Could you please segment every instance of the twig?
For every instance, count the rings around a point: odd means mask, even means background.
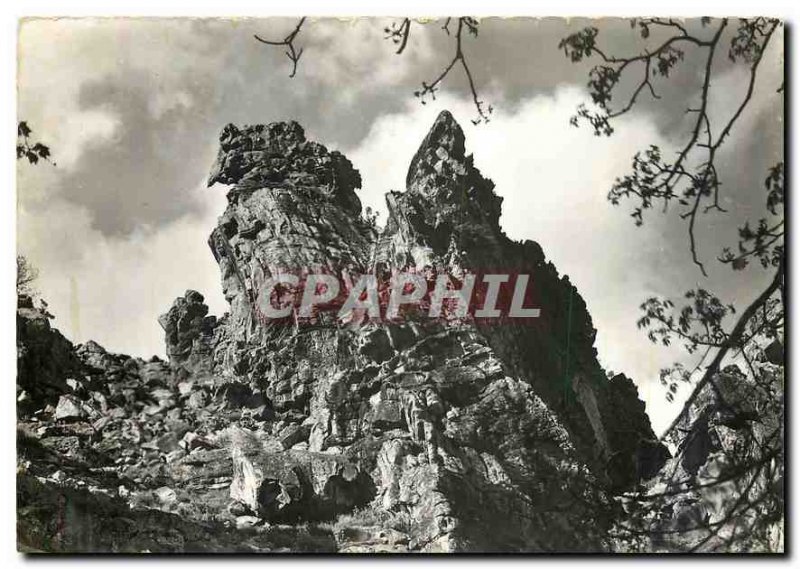
[[[399,55],[403,53],[407,45],[410,32],[411,20],[410,18],[404,18],[399,25],[393,23],[391,28],[388,27],[384,29],[387,39],[391,39],[393,43],[400,45],[395,53]]]
[[[257,35],[253,35],[255,39],[264,44],[272,46],[285,46],[289,48],[285,53],[292,63],[293,67],[289,77],[291,78],[295,77],[298,63],[303,52],[303,49],[295,50],[294,41],[301,29],[307,17],[301,17],[293,31],[286,36],[283,40],[277,41],[264,39]]]
[[[455,36],[455,53],[452,60],[436,78],[430,83],[423,81],[421,90],[415,91],[414,95],[420,99],[425,105],[425,96],[430,95],[435,101],[435,94],[440,84],[457,64],[461,66],[467,79],[472,99],[478,114],[478,118],[472,120],[473,124],[478,124],[482,122],[489,122],[489,116],[493,111],[493,106],[484,107],[484,102],[479,97],[475,83],[470,69],[463,51],[462,43],[463,33],[465,29],[473,35],[477,35],[478,22],[474,19],[469,17],[459,17]],[[442,28],[447,35],[451,35],[449,27],[451,19],[447,18]]]

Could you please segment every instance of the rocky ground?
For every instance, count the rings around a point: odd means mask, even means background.
[[[621,547],[612,529],[626,511],[618,496],[659,474],[670,454],[656,439],[633,382],[621,374],[609,379],[597,361],[591,319],[578,292],[546,259],[538,244],[511,242],[499,226],[501,200],[465,153],[463,131],[446,111],[438,118],[410,164],[406,192],[390,192],[387,225],[380,231],[361,216],[360,175],[344,156],[307,139],[296,122],[224,129],[210,181],[228,184],[228,206],[208,240],[219,266],[230,313],[210,317],[201,293],[187,290],[161,318],[169,361],[112,354],[93,342],[75,346],[50,325],[50,316],[23,296],[18,308],[18,542],[25,551],[447,552],[458,551],[615,551]],[[500,266],[534,275],[543,315],[537,325],[482,325],[471,322],[359,322],[341,326],[322,317],[311,323],[264,323],[256,307],[257,292],[270,275],[285,269],[350,269],[372,273],[410,267],[442,267],[451,272]]]

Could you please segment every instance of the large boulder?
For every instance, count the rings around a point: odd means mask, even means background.
[[[208,315],[208,307],[204,302],[204,296],[195,290],[187,290],[183,297],[178,297],[173,303],[168,312],[160,316],[158,320],[165,333],[166,350],[171,362],[179,364],[188,360],[193,353],[203,354],[210,352],[203,344],[203,340],[209,338],[213,333],[216,323],[216,317]]]
[[[85,372],[84,365],[76,355],[73,344],[50,324],[50,317],[43,309],[35,308],[33,302],[29,300],[20,303],[16,316],[17,332],[17,389],[21,404],[18,410],[23,414],[43,407],[48,404],[55,404],[61,395],[69,392],[67,379],[81,377]]]
[[[80,400],[73,396],[68,395],[61,396],[55,409],[55,420],[75,420],[83,418],[86,414],[83,408]]]

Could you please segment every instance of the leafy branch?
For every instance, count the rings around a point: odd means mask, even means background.
[[[610,136],[614,132],[613,121],[630,112],[645,89],[655,99],[660,98],[653,81],[665,79],[686,59],[687,49],[699,50],[703,64],[702,84],[698,104],[685,112],[694,115],[689,137],[674,159],[665,157],[660,148],[652,146],[634,156],[631,173],[615,180],[607,198],[616,206],[625,199],[635,199],[632,215],[637,226],[643,224],[643,211],[653,207],[656,202],[662,202],[665,210],[671,202],[677,201],[681,207],[680,217],[688,222],[689,246],[693,261],[704,275],[708,273],[699,257],[695,232],[698,215],[715,211],[724,211],[720,204],[720,182],[716,166],[718,151],[750,102],[763,55],[780,21],[768,18],[741,19],[729,42],[728,57],[732,62],[743,62],[749,69],[748,87],[744,97],[716,134],[713,130],[709,114],[709,91],[719,48],[729,23],[729,19],[722,19],[714,27],[710,18],[701,19],[702,29],[711,28],[711,33],[690,33],[685,25],[675,19],[646,18],[630,20],[632,28],[638,28],[640,36],[646,41],[656,29],[665,39],[640,53],[631,55],[610,55],[597,44],[598,28],[587,27],[561,40],[559,47],[572,62],[579,62],[595,56],[602,61],[589,72],[589,92],[596,111],[581,104],[570,122],[577,127],[582,120],[588,122],[596,135]],[[622,78],[638,67],[640,76],[633,92],[616,105]]]
[[[409,38],[411,23],[411,18],[404,18],[400,23],[394,22],[388,27],[384,28],[385,38],[390,40],[399,47],[396,52],[397,55],[402,54],[406,47]]]
[[[771,266],[777,266],[784,254],[784,241],[785,227],[783,217],[784,191],[784,170],[783,161],[771,168],[765,182],[765,186],[768,192],[767,209],[773,216],[780,216],[780,220],[772,221],[761,217],[754,230],[747,221],[739,230],[738,252],[734,254],[730,248],[725,248],[719,258],[722,263],[729,264],[735,270],[741,270],[748,266],[750,260],[757,259],[764,268]]]
[[[631,538],[675,535],[674,546],[689,551],[746,548],[748,542],[771,548],[770,528],[782,520],[783,439],[782,332],[785,325],[784,305],[785,257],[783,209],[785,191],[783,162],[771,167],[765,181],[767,215],[740,228],[737,249],[725,248],[717,260],[738,272],[757,260],[763,268],[774,271],[771,281],[742,312],[701,286],[686,293],[681,308],[668,299],[649,298],[641,305],[642,315],[637,323],[652,342],[667,345],[680,341],[688,353],[700,353],[694,367],[676,364],[661,371],[660,381],[667,389],[666,398],[674,402],[680,383],[688,384],[700,374],[677,417],[662,436],[679,444],[677,454],[658,480],[667,486],[664,492],[641,491],[626,502],[630,523],[623,524],[621,537]],[[722,184],[717,169],[718,153],[751,101],[763,55],[781,22],[767,18],[739,19],[737,26],[728,20],[702,19],[699,27],[663,17],[630,20],[647,46],[640,54],[610,55],[599,45],[597,28],[585,28],[563,39],[559,46],[573,63],[596,57],[600,62],[589,71],[588,84],[592,108],[582,104],[570,121],[575,127],[586,121],[597,136],[611,136],[615,120],[631,111],[646,95],[658,102],[661,85],[681,63],[694,57],[702,69],[698,100],[685,111],[692,117],[688,134],[673,157],[654,144],[635,154],[629,173],[615,180],[607,197],[613,205],[632,200],[634,224],[642,225],[645,210],[677,203],[679,217],[687,222],[692,261],[705,276],[707,270],[700,258],[695,231],[700,217],[713,211],[724,213],[720,196]],[[745,94],[731,113],[712,126],[709,91],[726,44],[728,59],[748,69]],[[720,369],[728,357],[746,364],[747,374],[734,365]],[[712,517],[705,505],[721,504],[721,511]],[[632,89],[621,93],[623,83]],[[720,493],[729,495],[720,502]]]
[[[674,338],[683,341],[688,353],[693,353],[699,348],[726,350],[737,348],[743,352],[746,345],[769,328],[768,336],[774,336],[776,327],[783,322],[783,310],[777,310],[777,318],[767,316],[770,295],[762,299],[760,305],[754,307],[736,326],[748,326],[752,329],[750,333],[737,336],[737,343],[730,344],[733,333],[725,332],[725,318],[737,313],[733,304],[725,305],[705,288],[687,291],[685,298],[690,302],[674,313],[675,305],[670,299],[648,298],[640,307],[643,313],[637,323],[639,329],[648,329],[648,338],[653,342],[669,346]],[[765,219],[761,219],[756,230],[752,230],[747,222],[740,230],[739,254],[735,255],[729,248],[725,248],[719,260],[737,270],[743,270],[751,258],[758,258],[764,268],[778,267],[782,276],[784,258],[782,209],[784,197],[784,184],[783,163],[779,163],[770,169],[765,182],[767,193],[767,208],[774,215],[781,215],[781,220],[769,225]],[[668,399],[672,400],[678,383],[672,379],[676,374],[682,381],[688,382],[692,374],[679,365],[661,371],[661,382],[669,388]],[[760,317],[763,324],[756,327],[752,323]],[[701,361],[708,355],[708,350]]]
[[[455,52],[451,61],[437,77],[431,82],[422,81],[422,89],[414,92],[414,96],[420,99],[422,104],[426,104],[426,97],[430,96],[434,100],[440,85],[452,70],[458,65],[462,68],[468,83],[472,100],[478,114],[477,118],[471,120],[472,124],[488,123],[493,110],[492,105],[488,105],[479,97],[474,80],[462,47],[464,30],[473,37],[477,37],[479,24],[477,19],[469,17],[458,17],[455,33],[451,35],[450,26],[453,18],[447,18],[441,29],[449,36],[454,37]]]
[[[703,375],[694,387],[692,393],[684,404],[682,411],[664,433],[670,433],[683,419],[703,389],[719,371],[721,363],[731,350],[742,348],[750,336],[745,334],[750,322],[767,303],[774,293],[783,286],[784,272],[783,260],[781,260],[771,282],[744,311],[730,332],[725,334],[723,339],[715,346],[718,350],[710,364],[705,369]]]
[[[18,123],[17,135],[16,154],[17,159],[27,159],[29,163],[35,165],[41,160],[47,161],[54,165],[50,158],[51,155],[49,147],[39,142],[33,142],[30,137],[33,131],[24,120]]]

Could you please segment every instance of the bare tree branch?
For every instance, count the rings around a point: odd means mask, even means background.
[[[415,97],[419,97],[422,103],[426,104],[425,97],[429,95],[435,100],[435,95],[441,83],[456,66],[460,66],[463,70],[468,83],[472,100],[478,114],[477,118],[472,120],[473,124],[488,123],[493,110],[491,105],[486,106],[484,101],[480,99],[473,77],[463,50],[463,36],[464,30],[474,36],[478,36],[478,21],[470,17],[458,17],[457,22],[457,27],[454,35],[455,51],[453,58],[440,74],[431,82],[422,81],[422,89],[414,92]],[[442,28],[449,37],[450,29],[451,18],[447,18]]]
[[[435,95],[444,80],[455,67],[460,67],[466,77],[472,100],[477,112],[477,118],[472,120],[473,124],[489,122],[493,109],[491,105],[487,105],[479,96],[476,84],[463,49],[464,31],[477,38],[479,23],[477,19],[470,17],[449,18],[445,19],[441,28],[446,34],[454,38],[455,52],[453,58],[440,74],[431,82],[423,81],[421,89],[413,93],[425,105],[427,95],[435,100]],[[274,46],[286,46],[285,54],[293,64],[290,77],[295,77],[299,60],[303,52],[303,48],[297,49],[294,43],[307,18],[303,17],[298,22],[295,28],[283,40],[267,40],[255,34],[254,38],[265,45]],[[408,45],[412,23],[411,18],[405,18],[384,28],[385,37],[397,45],[396,54],[403,54]],[[450,25],[453,19],[457,19],[457,30],[451,35]]]
[[[696,233],[698,214],[724,210],[720,205],[720,182],[715,164],[718,152],[751,100],[760,64],[771,39],[780,22],[774,19],[760,18],[741,20],[730,41],[729,58],[735,61],[744,59],[749,65],[750,74],[747,92],[737,108],[724,124],[716,137],[712,134],[709,113],[709,91],[722,38],[729,25],[728,19],[723,19],[715,26],[713,35],[707,39],[691,34],[684,25],[674,19],[646,18],[632,21],[632,26],[640,26],[642,38],[648,38],[652,27],[676,31],[652,49],[645,49],[643,53],[628,56],[610,55],[597,45],[597,28],[587,28],[563,39],[558,46],[575,62],[597,55],[603,63],[593,68],[589,76],[589,87],[593,102],[600,110],[595,112],[582,105],[571,121],[574,126],[581,120],[588,120],[596,134],[613,134],[612,121],[631,111],[645,87],[654,98],[658,98],[652,79],[659,76],[665,78],[685,57],[680,45],[692,46],[706,51],[698,107],[686,110],[696,114],[689,136],[674,160],[662,160],[660,149],[655,155],[657,159],[641,160],[638,154],[634,160],[634,174],[618,179],[609,193],[609,198],[615,205],[624,197],[636,197],[639,202],[632,214],[637,224],[641,226],[643,210],[651,208],[654,200],[663,200],[665,211],[670,201],[675,200],[687,208],[679,215],[688,222],[689,246],[693,262],[705,277],[707,272],[699,254]],[[624,73],[635,64],[642,65],[644,73],[626,102],[619,108],[612,108],[616,90]],[[699,164],[694,172],[687,166],[694,157]],[[683,188],[682,194],[677,190],[680,184]],[[704,27],[711,22],[704,20]]]
[[[303,49],[296,50],[294,42],[297,36],[305,22],[306,17],[302,17],[298,22],[294,30],[287,35],[283,40],[277,41],[264,39],[257,35],[253,35],[255,39],[264,44],[272,46],[285,46],[289,49],[285,53],[293,65],[292,70],[289,76],[291,78],[295,77],[298,63],[303,52]]]
[[[400,24],[393,23],[390,27],[385,28],[384,31],[387,34],[385,39],[389,39],[394,43],[398,45],[398,48],[395,54],[402,54],[406,47],[410,33],[411,19],[409,18],[404,18]]]

